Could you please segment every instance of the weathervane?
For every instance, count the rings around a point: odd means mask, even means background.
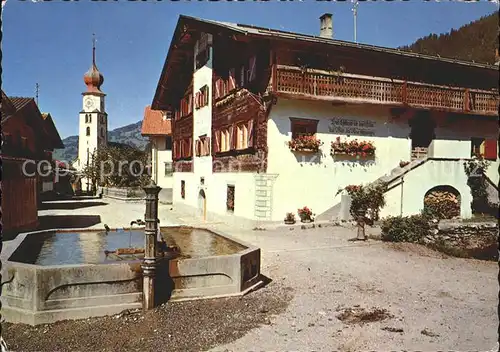
[[[354,4],[352,9],[351,9],[353,13],[354,19],[354,42],[357,43],[357,12],[358,4],[359,6],[358,0],[351,0]]]

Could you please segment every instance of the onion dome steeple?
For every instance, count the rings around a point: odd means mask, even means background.
[[[85,73],[84,77],[84,82],[87,86],[87,92],[92,93],[99,93],[103,94],[100,88],[104,81],[104,77],[99,71],[96,65],[95,60],[95,36],[94,34],[93,43],[93,59],[91,68]]]

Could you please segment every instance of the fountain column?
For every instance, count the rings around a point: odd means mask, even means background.
[[[149,184],[143,188],[146,194],[145,230],[145,253],[142,265],[143,277],[143,311],[154,309],[155,285],[155,276],[157,260],[157,240],[158,218],[158,195],[161,188],[156,185],[152,179]]]

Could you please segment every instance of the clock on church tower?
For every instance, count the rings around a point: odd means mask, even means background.
[[[94,106],[94,102],[92,98],[90,97],[86,97],[85,100],[85,106],[87,110],[91,110]]]

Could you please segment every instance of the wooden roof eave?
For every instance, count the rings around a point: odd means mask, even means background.
[[[65,147],[59,134],[52,117],[49,113],[45,119],[44,118],[43,122],[47,127],[46,131],[50,138],[53,143],[53,148],[57,149],[61,149],[65,148]]]
[[[52,140],[51,135],[47,130],[47,126],[44,122],[41,112],[39,110],[37,105],[33,99],[30,103],[25,105],[17,111],[24,115],[28,124],[34,129],[35,135],[38,135],[39,140],[41,141],[44,147],[51,148],[53,147],[52,143],[47,143]],[[40,131],[44,131],[43,132],[47,138],[41,137],[39,135]],[[62,149],[64,146],[61,141]]]
[[[422,58],[410,56],[405,56],[390,52],[378,51],[374,51],[364,47],[358,47],[329,45],[328,43],[311,41],[306,42],[302,41],[298,42],[292,38],[284,38],[277,36],[273,36],[267,39],[275,49],[285,46],[289,46],[289,50],[298,52],[303,50],[316,48],[320,45],[328,47],[326,52],[334,54],[338,58],[343,58],[358,62],[362,60],[369,61],[377,61],[377,64],[384,64],[388,56],[399,64],[418,65],[422,67],[431,68],[438,70],[443,68],[456,70],[465,74],[475,75],[479,74],[484,78],[488,80],[488,85],[492,87],[497,85],[499,73],[498,69],[494,70],[487,65],[480,66],[472,65],[468,66],[458,62],[438,60],[424,62]],[[252,33],[248,35],[256,39],[262,39],[261,35],[256,35]],[[387,67],[392,66],[387,63]]]
[[[178,51],[179,50],[178,46],[183,30],[186,26],[194,31],[211,33],[212,35],[215,33],[222,34],[220,33],[232,34],[238,33],[246,36],[247,32],[243,30],[237,30],[231,27],[218,23],[211,23],[211,21],[200,21],[193,17],[181,15],[176,26],[165,61],[159,80],[151,106],[155,110],[165,110],[169,109],[168,104],[164,104],[161,100],[164,92],[169,88],[165,86],[166,77],[171,70],[170,63]]]
[[[392,58],[398,58],[402,60],[414,61],[416,59],[431,59],[428,56],[410,52],[404,52],[405,55],[402,55],[403,51],[399,51],[398,49],[391,49],[391,51],[378,50],[374,50],[372,46],[362,45],[357,46],[352,44],[350,45],[333,45],[330,43],[322,41],[306,40],[290,37],[283,37],[276,35],[267,34],[265,35],[250,33],[247,36],[257,39],[262,39],[267,38],[272,43],[286,43],[291,44],[296,47],[299,45],[307,47],[319,47],[317,46],[330,47],[334,51],[354,52],[354,53],[358,52],[364,55],[385,56],[389,56]],[[499,69],[487,64],[481,64],[483,65],[473,64],[467,65],[463,62],[458,60],[441,58],[439,60],[435,58],[432,63],[441,64],[452,65],[457,68],[484,70],[493,73],[497,73]],[[399,52],[392,52],[396,50]]]

